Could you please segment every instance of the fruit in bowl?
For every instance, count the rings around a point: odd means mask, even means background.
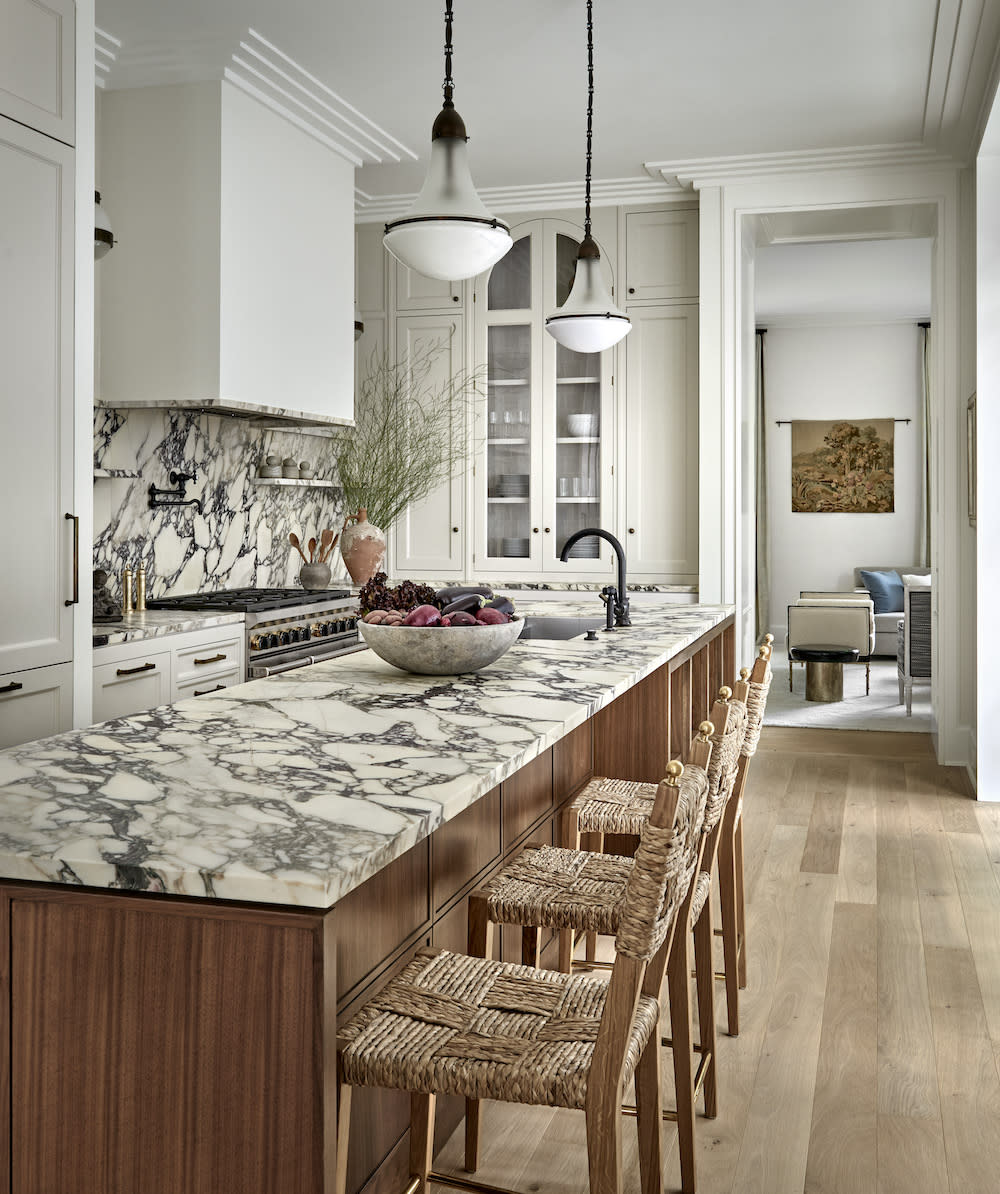
[[[404,611],[397,595],[414,591],[403,588],[412,582],[405,582],[395,590],[385,590],[384,579],[369,597],[385,608],[368,608],[358,625],[359,631],[368,646],[385,661],[402,670],[419,674],[454,675],[476,671],[499,659],[514,643],[523,629],[523,619],[515,616],[513,603],[504,597],[494,597],[490,589],[483,587],[452,588],[437,591],[433,601],[425,600]],[[424,589],[416,593],[422,597],[427,595]]]

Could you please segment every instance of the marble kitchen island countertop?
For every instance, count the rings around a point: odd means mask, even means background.
[[[215,626],[244,623],[245,617],[243,613],[231,613],[167,610],[149,610],[127,614],[118,623],[94,623],[93,628],[93,645],[95,649],[107,646],[199,630]]]
[[[664,604],[634,610],[634,629],[599,636],[599,642],[526,640],[481,672],[459,677],[416,676],[401,672],[366,651],[0,752],[0,877],[314,908],[329,907],[729,616],[732,606]],[[602,614],[599,601],[538,602],[539,613]],[[531,613],[530,600],[523,600],[518,611]]]

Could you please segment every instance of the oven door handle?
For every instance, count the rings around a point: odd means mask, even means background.
[[[265,665],[261,664],[251,664],[249,670],[251,679],[262,678],[280,674],[287,671],[296,669],[311,665],[315,660],[310,656],[300,656],[285,662]]]

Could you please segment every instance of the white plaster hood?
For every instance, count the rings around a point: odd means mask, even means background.
[[[107,92],[101,99],[99,173],[119,241],[99,266],[100,405],[118,408],[187,408],[240,417],[335,426],[349,424],[353,416],[354,362],[353,166],[225,80]]]

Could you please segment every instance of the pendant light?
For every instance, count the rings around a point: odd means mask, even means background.
[[[546,319],[546,329],[559,343],[572,350],[583,353],[599,352],[617,343],[632,329],[629,317],[615,305],[609,293],[602,273],[598,246],[591,234],[591,173],[593,106],[593,35],[592,0],[587,0],[588,78],[587,136],[584,237],[579,248],[573,285],[565,303]]]
[[[108,253],[115,243],[110,223],[102,206],[101,195],[100,191],[95,191],[95,233],[94,250],[95,260],[100,259]]]
[[[451,72],[452,42],[452,0],[446,0],[444,104],[432,127],[431,157],[424,185],[407,215],[385,226],[384,246],[399,262],[429,277],[453,282],[475,276],[494,265],[511,247],[512,239],[507,225],[490,215],[475,191],[467,161],[466,126],[453,104],[454,83]]]

